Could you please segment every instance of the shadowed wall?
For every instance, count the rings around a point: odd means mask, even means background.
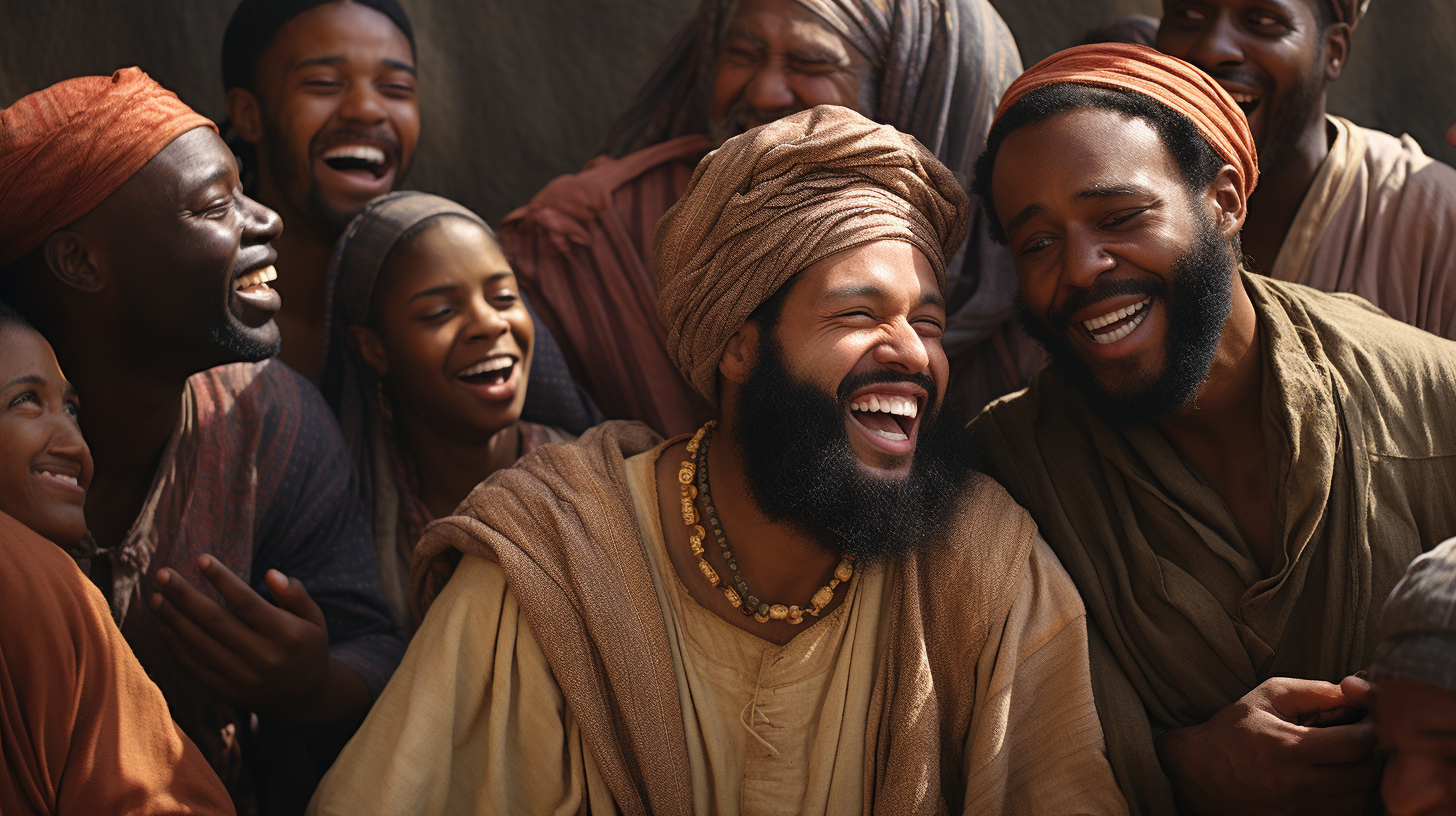
[[[558,2],[402,0],[415,25],[418,43],[423,136],[408,186],[441,194],[467,204],[493,224],[555,175],[574,171],[592,155],[603,132],[651,68],[670,37],[695,9],[696,0],[562,0]],[[0,106],[61,79],[137,64],[204,114],[220,118],[223,104],[219,60],[222,33],[236,0],[148,0],[144,4],[70,0],[40,3],[0,0]],[[1456,165],[1456,152],[1441,136],[1456,114],[1456,3],[1451,0],[1375,0],[1355,39],[1351,62],[1331,93],[1330,109],[1360,124],[1414,136],[1428,153]],[[1160,13],[1158,0],[993,0],[1014,33],[1027,66],[1068,44],[1104,15],[1125,12]]]

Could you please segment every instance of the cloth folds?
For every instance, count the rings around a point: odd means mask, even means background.
[[[667,348],[672,359],[700,394],[717,404],[717,367],[726,343],[756,309],[793,276],[826,256],[876,240],[900,240],[916,246],[929,260],[943,288],[947,261],[965,238],[969,199],[952,174],[915,140],[840,106],[823,105],[754,129],[729,140],[700,163],[682,198],[659,220],[655,244],[660,316],[667,329]]]
[[[1144,46],[1126,43],[1101,43],[1073,47],[1049,56],[1022,74],[1007,90],[997,110],[997,119],[1028,93],[1053,84],[1072,83],[1138,93],[1149,97],[1189,119],[1217,153],[1237,170],[1245,200],[1256,187],[1259,174],[1257,150],[1245,116],[1229,94],[1210,76],[1191,64]]]
[[[69,79],[26,96],[0,112],[0,272],[36,248],[50,235],[91,211],[177,137],[200,126],[218,132],[213,122],[195,112],[138,68],[119,69],[110,77],[91,76]]]

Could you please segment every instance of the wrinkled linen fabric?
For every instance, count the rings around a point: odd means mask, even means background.
[[[1029,93],[1051,85],[1069,83],[1136,93],[1151,98],[1191,121],[1217,154],[1236,169],[1245,201],[1256,187],[1259,175],[1257,150],[1245,116],[1229,94],[1210,76],[1191,64],[1146,46],[1127,43],[1098,43],[1065,49],[1042,60],[1015,80],[1007,90],[996,112],[997,119]]]
[[[500,228],[502,244],[544,320],[561,342],[569,365],[608,417],[638,419],[667,434],[690,432],[712,415],[712,409],[676,371],[664,350],[665,333],[658,317],[652,242],[654,224],[680,196],[697,160],[709,151],[708,101],[714,65],[733,6],[731,0],[705,0],[605,141],[605,152],[579,173],[554,179],[524,206],[507,215]],[[799,0],[879,67],[873,118],[919,139],[967,186],[1002,91],[1021,72],[1021,61],[1009,29],[987,0]],[[947,261],[947,324],[943,344],[974,408],[1025,383],[1042,359],[1012,318],[1017,283],[1008,252],[991,240],[982,210],[970,212],[969,238]]]
[[[751,130],[730,140],[699,163],[684,195],[659,221],[655,243],[660,317],[667,328],[667,353],[697,391],[716,406],[718,366],[726,343],[754,311],[798,272],[838,252],[877,240],[909,242],[927,257],[943,290],[947,260],[964,240],[970,201],[953,175],[913,138],[842,107],[823,105]]]
[[[984,451],[988,470],[1033,517],[1076,584],[1088,609],[1094,688],[1114,770],[1135,813],[1173,813],[1172,793],[1153,750],[1153,729],[1200,724],[1272,675],[1332,681],[1369,666],[1377,642],[1380,605],[1415,556],[1456,531],[1456,506],[1447,495],[1456,475],[1456,427],[1445,418],[1456,381],[1456,344],[1389,319],[1363,300],[1245,274],[1242,280],[1257,313],[1262,355],[1264,423],[1281,545],[1267,574],[1257,565],[1223,499],[1192,471],[1156,426],[1141,425],[1119,434],[1094,418],[1077,390],[1054,368],[1040,373],[1025,391],[994,403],[970,425]]]
[[[676,618],[663,603],[653,565],[637,508],[656,501],[655,494],[635,499],[628,459],[661,444],[658,437],[639,423],[608,422],[569,445],[549,445],[487,480],[461,505],[460,514],[433,522],[416,551],[415,588],[422,608],[444,602],[440,615],[429,612],[419,636],[435,643],[461,599],[451,576],[466,555],[496,563],[526,626],[489,639],[522,644],[502,651],[502,668],[522,665],[513,656],[540,647],[564,702],[550,731],[568,742],[551,753],[586,757],[620,813],[692,813],[696,799],[680,680],[671,657]],[[977,766],[965,748],[980,715],[992,716],[1008,698],[977,699],[986,644],[1005,637],[1009,613],[1022,589],[1038,534],[1029,517],[990,480],[976,476],[969,484],[949,529],[974,532],[884,565],[898,576],[879,585],[881,610],[865,628],[878,638],[874,660],[856,670],[873,673],[864,704],[863,766],[848,771],[860,786],[864,813],[944,813],[960,809],[973,790],[986,795],[988,811],[1022,776],[990,769],[984,779],[966,773]],[[1086,728],[1090,713],[1083,708],[1065,726],[1084,749],[1056,759],[1084,769],[1095,812],[1122,812],[1105,768],[1098,777],[1097,733]],[[430,781],[451,772],[429,760],[390,776],[436,794],[419,798],[437,811],[445,791]],[[428,696],[419,700],[393,699],[370,718],[388,734],[415,704],[429,708]],[[314,807],[349,789],[351,759],[337,764]],[[537,778],[528,768],[496,777],[527,795]],[[1073,595],[1056,592],[1067,621],[1078,618]],[[430,670],[434,656],[421,654],[406,683]],[[1024,689],[1050,701],[1075,691]],[[1078,668],[1050,682],[1076,685]],[[482,605],[501,610],[498,592]],[[992,727],[986,745],[1005,742]],[[576,813],[577,800],[567,797],[561,805]],[[489,694],[487,689],[457,689],[459,694]],[[559,784],[555,776],[539,783],[544,789]],[[962,576],[949,591],[945,576]],[[581,749],[570,745],[579,731]]]
[[[1330,292],[1349,292],[1367,299],[1394,318],[1449,339],[1456,339],[1456,169],[1428,157],[1408,135],[1400,138],[1358,126],[1343,118],[1327,117],[1335,138],[1299,208],[1268,276]]]
[[[893,607],[897,586],[905,577],[898,562],[863,570],[844,588],[844,603],[779,647],[720,618],[697,603],[672,566],[658,502],[657,465],[670,442],[625,460],[625,473],[645,559],[664,620],[669,653],[653,661],[669,667],[679,690],[675,702],[684,726],[692,814],[902,813],[876,801],[864,779],[878,656],[888,643],[882,619]],[[321,785],[313,813],[579,813],[615,814],[617,806],[539,642],[554,630],[536,633],[521,615],[523,605],[498,564],[467,554],[434,604],[405,661],[364,727]],[[1037,539],[1028,555],[1003,622],[993,625],[981,654],[965,656],[973,666],[975,707],[968,733],[962,735],[964,761],[945,796],[946,812],[986,814],[1123,813],[1123,806],[1105,758],[1088,679],[1084,618],[1074,589],[1045,544]],[[997,487],[981,500],[989,507],[1005,500]]]
[[[1414,560],[1385,603],[1381,623],[1381,639],[1371,670],[1374,676],[1392,676],[1416,679],[1456,691],[1456,539],[1450,539]]]
[[[62,550],[4,513],[0,515],[0,700],[0,812],[12,816],[73,816],[119,813],[153,816],[192,814],[232,816],[234,809],[224,785],[172,719],[162,694],[147,675],[111,619],[105,600]]]
[[[409,612],[409,570],[415,543],[433,517],[418,495],[418,480],[413,459],[404,452],[391,424],[380,413],[380,380],[348,338],[347,328],[368,323],[380,271],[397,243],[430,220],[443,217],[460,217],[495,235],[482,219],[460,204],[438,196],[417,192],[395,192],[376,198],[357,215],[341,237],[326,272],[331,305],[320,390],[337,417],[353,461],[355,485],[370,516],[382,588],[401,633],[412,633],[419,623]],[[548,426],[518,420],[518,447],[523,455],[543,443],[570,440],[570,434]],[[528,395],[552,390],[550,381],[537,382],[537,361],[550,335],[538,330],[527,380]],[[562,365],[561,375],[574,397],[575,388]]]
[[[91,211],[177,137],[200,126],[218,132],[212,121],[195,112],[138,68],[120,69],[109,77],[92,76],[69,79],[26,96],[0,112],[0,272],[41,245],[45,238]]]

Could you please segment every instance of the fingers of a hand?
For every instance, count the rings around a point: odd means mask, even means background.
[[[230,611],[254,630],[268,634],[274,634],[281,624],[277,609],[216,558],[206,555],[199,557],[199,565],[203,574],[218,591],[227,603]]]
[[[213,636],[235,649],[256,648],[258,636],[227,610],[191,585],[187,580],[173,570],[164,569],[158,571],[156,582],[159,591],[174,614],[186,617]]]
[[[1271,678],[1260,685],[1249,697],[1254,697],[1262,703],[1258,707],[1275,714],[1286,721],[1295,722],[1300,714],[1350,704],[1338,685],[1323,681],[1315,681],[1292,678]]]
[[[1320,728],[1301,728],[1299,737],[1290,754],[1299,761],[1311,764],[1328,765],[1359,762],[1369,757],[1376,747],[1378,740],[1374,723],[1368,719],[1353,724]]]
[[[326,624],[321,608],[313,600],[304,586],[298,579],[285,577],[279,570],[269,570],[264,578],[275,598],[283,609],[321,628],[325,628]]]
[[[1355,675],[1351,675],[1343,679],[1339,685],[1342,692],[1351,705],[1372,710],[1375,704],[1376,690],[1374,686],[1369,680]]]
[[[246,665],[234,655],[230,655],[213,639],[183,616],[167,616],[164,611],[168,606],[165,602],[158,612],[161,622],[158,628],[170,652],[190,675],[211,689],[231,699],[237,699],[243,696],[241,683],[247,679],[247,675],[238,674],[238,666],[246,670]]]

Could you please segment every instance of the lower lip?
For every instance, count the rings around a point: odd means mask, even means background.
[[[253,328],[257,328],[267,324],[280,311],[282,300],[280,294],[270,286],[251,287],[247,292],[234,289],[231,293],[231,305],[234,316],[243,324]]]
[[[1077,335],[1081,345],[1088,350],[1088,356],[1103,358],[1118,358],[1134,352],[1146,337],[1155,318],[1154,312],[1160,301],[1155,298],[1139,313],[1144,315],[1142,321],[1128,334],[1115,342],[1104,344],[1100,343],[1088,336],[1090,332],[1081,324],[1072,332]]]
[[[377,177],[372,173],[362,170],[336,170],[320,158],[317,162],[316,176],[325,187],[350,196],[358,196],[370,199],[388,192],[392,189],[395,173],[394,167],[390,167],[381,175]]]
[[[458,383],[479,397],[487,401],[499,403],[512,401],[515,397],[519,387],[521,363],[517,362],[512,368],[510,376],[501,382],[488,384],[474,384],[455,378]]]
[[[864,439],[872,446],[879,451],[897,457],[909,456],[914,453],[916,434],[919,422],[917,418],[913,423],[905,440],[892,440],[879,435],[864,425],[850,412],[848,419],[849,425]]]
[[[59,478],[49,472],[37,471],[36,473],[38,480],[49,488],[73,500],[84,501],[85,491],[79,484],[70,482]]]

